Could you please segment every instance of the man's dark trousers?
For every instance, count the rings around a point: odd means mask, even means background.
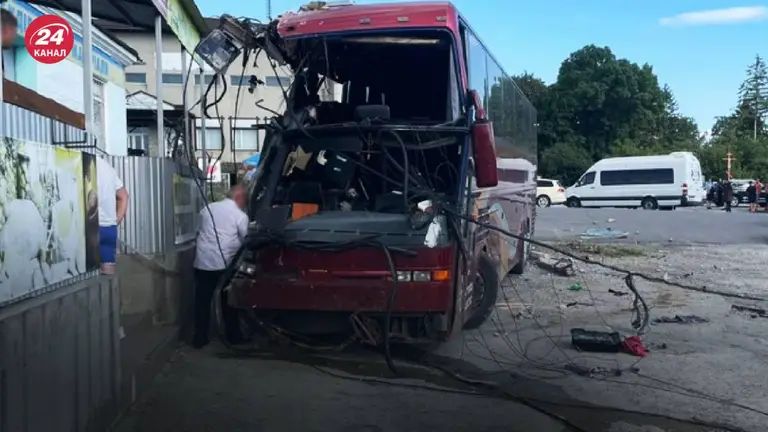
[[[225,272],[223,270],[219,271],[210,271],[194,269],[195,281],[194,322],[194,332],[193,345],[198,348],[209,344],[209,335],[213,295],[221,278]],[[227,337],[231,343],[237,343],[241,341],[242,337],[239,331],[239,322],[236,311],[226,305],[225,299],[222,300],[222,311],[224,323],[227,328]]]

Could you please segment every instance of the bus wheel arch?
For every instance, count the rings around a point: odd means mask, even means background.
[[[473,307],[470,313],[470,317],[464,324],[464,329],[473,329],[477,328],[485,322],[490,315],[496,303],[500,286],[500,277],[498,273],[497,266],[487,255],[484,254],[479,257],[478,262],[477,276],[473,284]]]
[[[527,240],[532,238],[532,225],[530,220],[526,220],[523,226],[522,235],[526,240],[518,240],[518,246],[516,252],[517,262],[514,267],[510,271],[510,273],[519,275],[524,273],[527,262],[530,255],[531,245]]]

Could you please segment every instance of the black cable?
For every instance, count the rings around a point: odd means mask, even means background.
[[[182,95],[182,108],[186,110],[184,114],[188,114],[191,109],[187,110],[186,105],[187,105],[187,87],[189,83],[190,79],[190,75],[194,61],[194,54],[199,46],[202,42],[202,38],[195,46],[193,50],[191,51],[189,65],[186,74],[186,79],[184,83]],[[194,153],[191,149],[191,145],[192,141],[190,136],[186,135],[194,135],[194,126],[191,132],[188,123],[185,127],[185,145],[187,148],[187,157],[190,159],[194,159]]]
[[[239,101],[242,88],[242,82],[244,77],[248,62],[250,54],[250,50],[245,50],[243,54],[242,71],[238,82],[238,86],[236,94],[235,103],[234,115],[235,123],[237,123],[238,119]],[[237,163],[235,144],[235,136],[237,128],[231,128],[230,134],[231,136],[231,146],[233,158],[233,162]],[[258,141],[257,143],[257,149],[258,147]]]
[[[592,260],[588,257],[583,257],[555,246],[516,234],[493,225],[475,220],[459,213],[444,206],[443,210],[455,217],[462,219],[493,231],[498,232],[512,238],[532,244],[558,253],[584,263],[601,267],[626,275],[631,275],[645,280],[649,282],[658,283],[700,293],[710,294],[725,297],[767,302],[768,299],[764,298],[702,287],[692,286],[666,280],[660,277],[649,275],[645,273],[629,270],[609,264]]]
[[[392,131],[388,131],[397,141],[400,145],[402,150],[404,162],[404,179],[403,190],[404,208],[407,212],[410,207],[409,196],[408,198],[409,177],[410,173],[409,172],[410,168],[409,164],[408,153],[405,144],[401,138],[396,132]]]
[[[397,274],[393,259],[388,247],[381,243],[381,248],[387,260],[392,279],[392,286],[387,301],[383,337],[385,360],[389,369],[395,374],[398,374],[397,370],[392,359],[390,347],[391,316],[398,290],[398,285]]]
[[[192,176],[200,194],[202,198],[206,209],[211,219],[212,225],[216,239],[218,249],[223,262],[226,267],[227,264],[226,259],[221,244],[220,239],[216,225],[215,219],[211,210],[209,202],[205,194],[204,189],[200,184],[198,176],[195,173],[195,167],[190,160],[189,162],[189,166],[192,172]]]

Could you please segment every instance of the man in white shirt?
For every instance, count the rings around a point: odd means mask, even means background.
[[[128,193],[123,183],[112,166],[102,158],[97,157],[96,161],[98,192],[98,206],[101,270],[102,274],[110,275],[115,273],[118,232],[117,228],[124,220],[128,207]]]
[[[231,188],[227,194],[227,198],[209,205],[200,211],[200,225],[197,236],[196,255],[194,263],[195,281],[195,329],[193,343],[194,348],[201,348],[209,343],[210,313],[212,296],[224,272],[244,242],[248,227],[248,217],[243,211],[247,202],[247,192],[243,186],[238,185]],[[224,318],[230,331],[237,329],[237,319],[233,311],[224,306]],[[237,335],[229,334],[230,340],[236,343]]]

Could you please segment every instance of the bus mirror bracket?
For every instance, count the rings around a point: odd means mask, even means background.
[[[498,174],[494,135],[492,122],[487,119],[485,111],[483,108],[478,92],[474,90],[469,90],[469,100],[471,105],[475,112],[475,120],[472,126],[472,131],[473,149],[475,165],[475,174],[477,187],[483,188],[488,187],[494,187],[498,185]]]

